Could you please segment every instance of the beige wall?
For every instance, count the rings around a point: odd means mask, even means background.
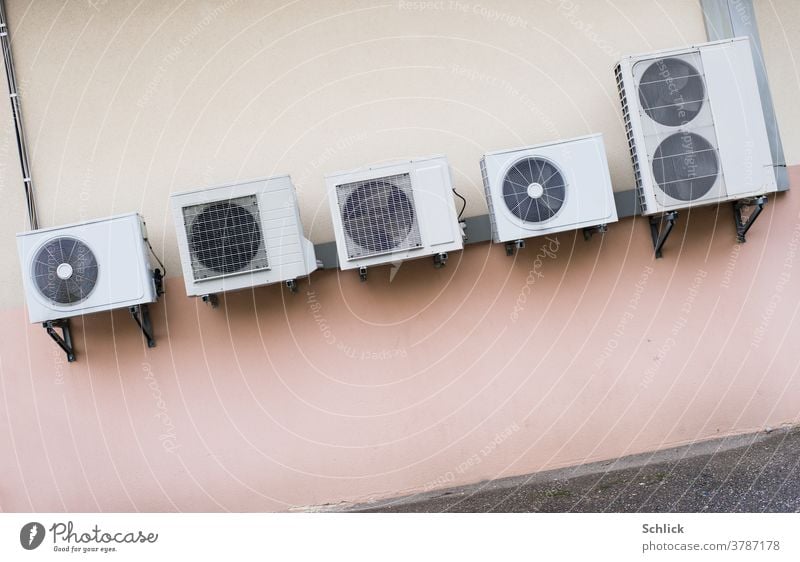
[[[797,100],[800,93],[800,2],[793,0],[755,0],[756,16],[774,103],[784,148],[787,164],[795,165],[800,163],[800,105]]]
[[[706,38],[697,0],[663,2],[634,0],[609,2],[528,1],[423,3],[362,1],[330,2],[69,2],[64,4],[9,0],[8,8],[43,227],[139,209],[147,219],[152,239],[166,256],[170,273],[179,271],[174,229],[166,208],[168,192],[257,176],[291,173],[299,189],[305,230],[316,243],[333,240],[322,174],[382,160],[444,152],[450,157],[456,184],[469,200],[467,217],[487,212],[477,162],[484,151],[595,132],[604,132],[616,189],[630,189],[633,184],[612,69],[620,54],[679,45]],[[0,276],[15,288],[8,304],[20,302],[18,268],[7,268]],[[4,167],[16,174],[14,151],[2,155]],[[25,226],[19,218],[7,235]],[[17,206],[22,195],[11,190]]]
[[[0,88],[4,98],[0,104],[0,197],[2,197],[2,220],[0,220],[0,252],[11,263],[18,261],[14,237],[16,233],[28,229],[28,224],[14,128],[9,104],[6,97],[7,90],[4,82]],[[22,302],[22,281],[19,267],[6,267],[0,274],[0,305],[18,304]]]

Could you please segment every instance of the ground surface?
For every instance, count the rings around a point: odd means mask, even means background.
[[[399,512],[800,512],[800,427],[709,442],[659,452],[532,475],[481,483],[470,486],[351,507],[348,511]]]

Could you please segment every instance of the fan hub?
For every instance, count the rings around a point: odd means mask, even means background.
[[[71,278],[74,271],[72,266],[68,263],[61,263],[56,270],[56,274],[59,279],[63,280],[67,280]]]
[[[540,198],[544,193],[544,189],[542,185],[538,182],[534,182],[529,184],[527,188],[527,192],[528,196],[534,199]]]

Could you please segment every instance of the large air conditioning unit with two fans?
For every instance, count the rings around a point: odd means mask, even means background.
[[[361,280],[366,280],[367,267],[429,256],[433,256],[435,266],[440,267],[446,263],[449,252],[463,249],[463,236],[455,208],[449,166],[445,156],[436,156],[327,175],[326,179],[338,253],[340,268],[344,270],[359,268]]]
[[[297,288],[296,279],[307,276],[318,267],[312,243],[304,237],[294,188],[289,175],[214,187],[171,195],[171,201],[187,294],[200,297],[214,305],[218,293],[283,282],[294,292]]]
[[[617,221],[617,215],[602,134],[486,154],[481,161],[481,168],[488,205],[494,242],[506,243],[507,254],[512,255],[515,247],[522,247],[527,238],[576,229],[598,229],[605,232],[606,225]]]
[[[43,323],[50,334],[66,352],[69,360],[74,360],[68,318],[121,308],[128,308],[144,332],[151,347],[155,345],[150,326],[146,305],[157,301],[160,284],[160,271],[151,269],[146,230],[143,219],[137,214],[133,213],[53,228],[48,228],[17,234],[17,242],[23,275],[29,318],[32,323]],[[63,337],[57,334],[54,328],[63,328]]]
[[[749,200],[777,190],[776,180],[749,39],[745,37],[707,43],[690,47],[627,57],[618,64],[615,70],[633,164],[640,208],[646,216],[697,206],[735,200]]]

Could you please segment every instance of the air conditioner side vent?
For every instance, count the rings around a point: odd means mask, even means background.
[[[492,235],[494,240],[498,240],[498,232],[495,215],[493,201],[491,193],[491,188],[486,165],[485,158],[481,158],[480,163],[481,172],[487,203],[490,220]]]
[[[617,85],[620,97],[623,118],[626,130],[626,134],[634,172],[637,196],[641,213],[645,213],[647,208],[638,154],[636,147],[630,115],[628,102],[623,79],[621,65],[617,64],[615,68],[615,73]]]

